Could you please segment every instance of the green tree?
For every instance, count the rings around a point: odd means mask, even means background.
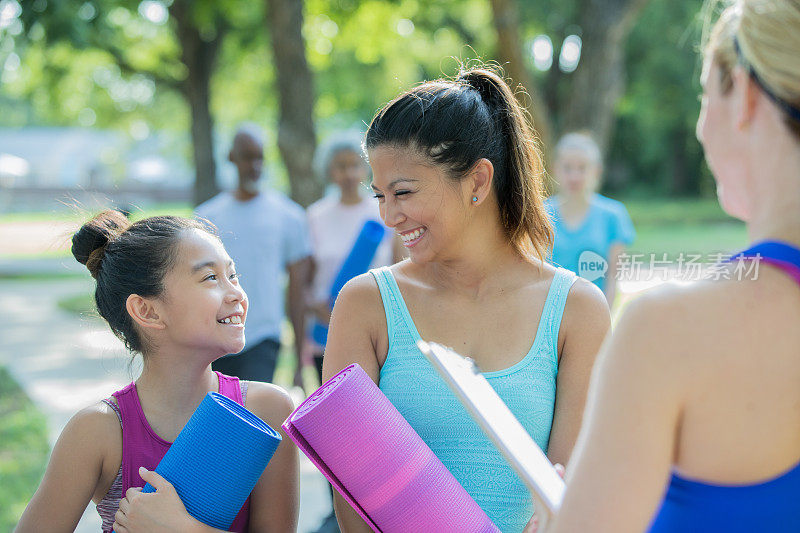
[[[91,2],[68,0],[57,2],[36,0],[23,3],[21,17],[29,39],[42,42],[49,52],[60,49],[69,55],[72,50],[93,51],[108,55],[120,72],[153,84],[160,90],[174,91],[184,100],[190,112],[190,125],[195,171],[194,200],[197,204],[216,193],[216,166],[213,147],[213,119],[210,107],[210,87],[220,48],[225,36],[236,23],[252,26],[252,19],[241,16],[243,11],[252,15],[251,3],[237,0],[218,1],[206,0],[174,0],[168,5],[157,0],[95,0]],[[62,71],[48,58],[54,76],[68,73]],[[59,86],[58,81],[51,79],[50,86]]]

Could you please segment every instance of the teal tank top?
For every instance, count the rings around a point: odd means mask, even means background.
[[[386,314],[389,345],[387,357],[380,373],[380,388],[398,410],[501,531],[505,533],[520,533],[533,515],[531,496],[526,487],[416,346],[420,336],[389,267],[370,270],[377,282]],[[564,308],[569,290],[577,278],[572,272],[558,268],[552,281],[535,337],[529,351],[521,361],[503,370],[483,374],[543,451],[547,451],[554,410],[558,364],[557,340]]]

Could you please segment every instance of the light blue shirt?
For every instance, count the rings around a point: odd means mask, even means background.
[[[302,208],[283,194],[273,191],[266,191],[247,201],[239,201],[230,192],[223,192],[197,207],[196,214],[207,219],[215,225],[226,250],[235,263],[237,272],[241,275],[240,283],[247,294],[249,302],[246,324],[246,347],[251,347],[267,338],[279,340],[285,305],[284,287],[285,275],[288,266],[311,254],[305,214]]]
[[[596,194],[590,200],[589,209],[583,221],[575,228],[568,227],[562,220],[558,207],[558,197],[553,197],[546,199],[546,207],[554,222],[554,246],[551,257],[551,263],[572,271],[604,289],[606,278],[615,274],[602,270],[608,266],[610,248],[615,244],[622,244],[629,246],[635,240],[635,229],[626,208],[621,202]]]
[[[525,485],[420,351],[416,344],[421,338],[390,268],[370,270],[378,285],[386,314],[389,348],[385,362],[381,369],[379,386],[381,390],[475,501],[503,533],[520,533],[534,513],[531,495]],[[576,278],[575,274],[559,268],[553,278],[530,350],[519,362],[503,370],[482,373],[542,450],[547,452],[554,412],[558,366],[558,336],[567,296]]]

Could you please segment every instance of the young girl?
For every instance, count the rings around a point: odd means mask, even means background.
[[[324,362],[326,379],[351,362],[359,363],[442,462],[502,531],[519,533],[534,511],[526,488],[415,345],[419,338],[448,345],[473,358],[537,443],[546,450],[553,461],[567,461],[579,429],[591,365],[610,324],[608,308],[600,289],[567,271],[549,266],[543,259],[553,238],[543,203],[542,165],[529,127],[512,91],[499,75],[487,70],[476,69],[463,72],[456,80],[429,81],[394,99],[377,114],[367,131],[366,144],[373,173],[373,187],[384,223],[401,237],[411,259],[355,278],[342,291],[334,307]],[[337,515],[344,531],[369,531],[363,521],[337,494]]]
[[[719,202],[728,213],[747,222],[748,232],[763,260],[759,264],[730,262],[719,278],[679,288],[665,287],[630,304],[598,361],[585,422],[567,477],[567,490],[559,513],[548,532],[708,532],[800,532],[800,218],[800,4],[795,0],[739,0],[728,8],[716,24],[707,47],[702,77],[703,97],[697,132],[718,185]]]
[[[600,149],[591,137],[582,133],[568,133],[558,142],[555,152],[554,173],[559,189],[558,194],[548,199],[547,206],[553,217],[555,231],[552,258],[553,263],[588,278],[602,289],[611,308],[616,292],[616,274],[618,258],[633,241],[635,237],[633,225],[626,209],[622,203],[605,197],[596,192],[602,171],[602,162]],[[607,269],[604,273],[600,264],[603,260]]]
[[[55,445],[45,476],[19,522],[17,532],[73,531],[90,499],[95,502],[103,521],[103,531],[129,532],[178,530],[207,531],[212,529],[189,517],[171,485],[152,471],[207,393],[215,390],[245,406],[277,430],[292,410],[292,402],[280,388],[259,382],[246,382],[211,371],[211,362],[227,353],[236,353],[244,347],[248,300],[238,283],[234,265],[218,238],[197,221],[170,216],[152,217],[131,224],[120,212],[106,211],[89,220],[73,237],[72,255],[89,269],[96,282],[95,300],[98,311],[129,350],[143,356],[143,371],[136,381],[104,400],[77,413],[66,426]],[[285,437],[232,526],[232,531],[295,531],[298,505],[298,459],[290,440]],[[134,487],[142,487],[148,481],[159,490],[154,494],[140,494]]]

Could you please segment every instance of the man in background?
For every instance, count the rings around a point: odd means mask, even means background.
[[[221,240],[235,263],[240,283],[248,295],[249,307],[246,322],[246,348],[241,352],[220,358],[211,365],[213,369],[245,380],[272,381],[280,346],[281,326],[288,297],[288,311],[295,336],[295,347],[299,370],[302,344],[304,336],[304,290],[310,267],[310,248],[304,209],[284,195],[274,190],[260,190],[259,183],[262,175],[264,142],[261,131],[256,125],[246,124],[237,129],[229,155],[229,161],[235,165],[238,173],[238,184],[235,190],[221,193],[196,208],[196,215],[207,219],[217,227]],[[288,290],[284,292],[284,274],[288,274]]]

